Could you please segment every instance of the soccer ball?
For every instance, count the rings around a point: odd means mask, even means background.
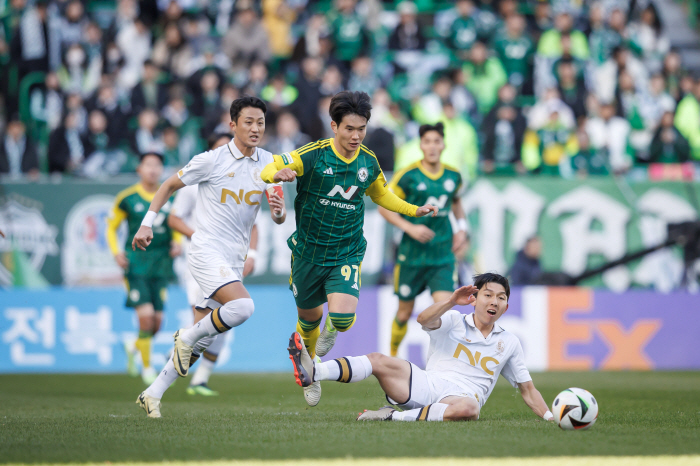
[[[562,430],[584,430],[590,428],[596,421],[598,414],[598,405],[595,399],[591,393],[583,389],[577,388],[569,388],[558,394],[553,403],[552,408],[552,412],[557,423]]]

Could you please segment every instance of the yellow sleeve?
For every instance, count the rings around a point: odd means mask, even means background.
[[[119,248],[117,232],[121,224],[127,217],[127,213],[119,207],[119,203],[123,199],[119,197],[112,210],[107,220],[106,238],[109,248],[113,255],[117,255],[123,251]]]
[[[304,172],[304,167],[303,162],[296,149],[294,151],[280,155],[274,155],[274,161],[266,166],[261,173],[262,180],[270,184],[275,183],[274,176],[276,172],[284,168],[290,168],[299,176],[303,176]]]
[[[396,174],[393,178],[389,184],[388,188],[391,191],[398,197],[403,200],[405,200],[406,199],[406,195],[404,191],[398,184],[399,181],[401,177],[401,174]]]
[[[413,205],[408,203],[403,200],[393,192],[387,188],[387,183],[382,171],[379,176],[370,186],[366,191],[374,203],[391,211],[405,215],[415,217],[418,206]]]
[[[171,240],[177,244],[182,244],[184,236],[183,234],[177,231],[173,230],[172,229],[171,236]]]

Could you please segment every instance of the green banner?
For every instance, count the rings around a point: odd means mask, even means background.
[[[476,271],[507,272],[517,252],[529,237],[536,234],[543,239],[543,269],[577,275],[587,269],[618,258],[628,252],[655,245],[666,239],[666,224],[697,219],[695,192],[700,192],[700,185],[673,182],[620,184],[609,178],[570,181],[546,177],[523,177],[519,178],[483,178],[476,181],[464,195],[463,203],[471,229],[472,247],[468,258]],[[128,177],[101,182],[73,180],[47,181],[35,183],[5,182],[0,186],[0,227],[8,236],[0,241],[0,285],[10,286],[15,282],[19,264],[24,269],[31,264],[49,283],[75,286],[121,284],[121,271],[114,262],[105,242],[105,220],[117,192],[136,182],[135,178]],[[272,223],[265,202],[258,221],[259,241],[255,272],[246,281],[252,284],[283,284],[288,282],[291,255],[285,241],[295,228],[292,204],[295,193],[293,185],[286,185],[288,221],[280,227]],[[669,249],[660,251],[628,265],[609,271],[601,277],[592,278],[584,285],[603,286],[617,290],[641,286],[666,290],[677,286],[682,276],[683,264],[680,250]],[[390,244],[397,237],[368,199],[365,229],[368,246],[363,266],[363,284],[377,284],[384,270],[390,270],[394,248]]]

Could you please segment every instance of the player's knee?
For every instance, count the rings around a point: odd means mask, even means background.
[[[450,405],[444,414],[444,420],[461,421],[478,420],[480,410],[479,406],[474,403],[460,403],[455,405]]]
[[[390,364],[393,358],[390,357],[378,352],[374,352],[367,355],[367,359],[368,358],[372,366],[372,371],[375,375],[383,373],[388,369],[390,369]]]
[[[255,308],[253,300],[250,298],[243,298],[235,301],[236,305],[236,313],[240,321],[240,323],[244,322],[251,317],[254,312]]]
[[[354,325],[356,318],[356,313],[329,313],[334,328],[340,332],[344,332],[350,329]]]

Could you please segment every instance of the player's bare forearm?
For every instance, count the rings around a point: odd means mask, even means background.
[[[250,240],[249,245],[249,250],[257,250],[258,238],[258,229],[257,225],[254,224],[251,230]]]
[[[465,215],[461,202],[461,198],[457,197],[455,197],[453,201],[451,209],[456,219],[462,219],[466,218]]]
[[[524,401],[538,417],[544,417],[545,413],[549,410],[547,405],[539,391],[535,387],[532,381],[521,383],[518,384]]]
[[[166,180],[158,189],[150,205],[149,210],[158,213],[172,195],[178,190],[186,186],[180,179],[177,174],[174,174]]]
[[[378,210],[380,214],[387,222],[405,232],[406,232],[414,225],[400,216],[402,215],[395,212],[389,210],[383,207],[379,206]]]
[[[441,324],[441,317],[449,310],[453,308],[457,305],[462,306],[466,306],[472,304],[476,299],[474,295],[478,290],[474,285],[461,287],[453,292],[449,299],[435,303],[424,310],[417,318],[418,323],[427,328],[433,330],[440,328]]]
[[[175,231],[180,233],[184,235],[190,240],[193,234],[194,234],[194,230],[187,225],[181,218],[174,214],[169,213],[167,222],[169,227]]]

